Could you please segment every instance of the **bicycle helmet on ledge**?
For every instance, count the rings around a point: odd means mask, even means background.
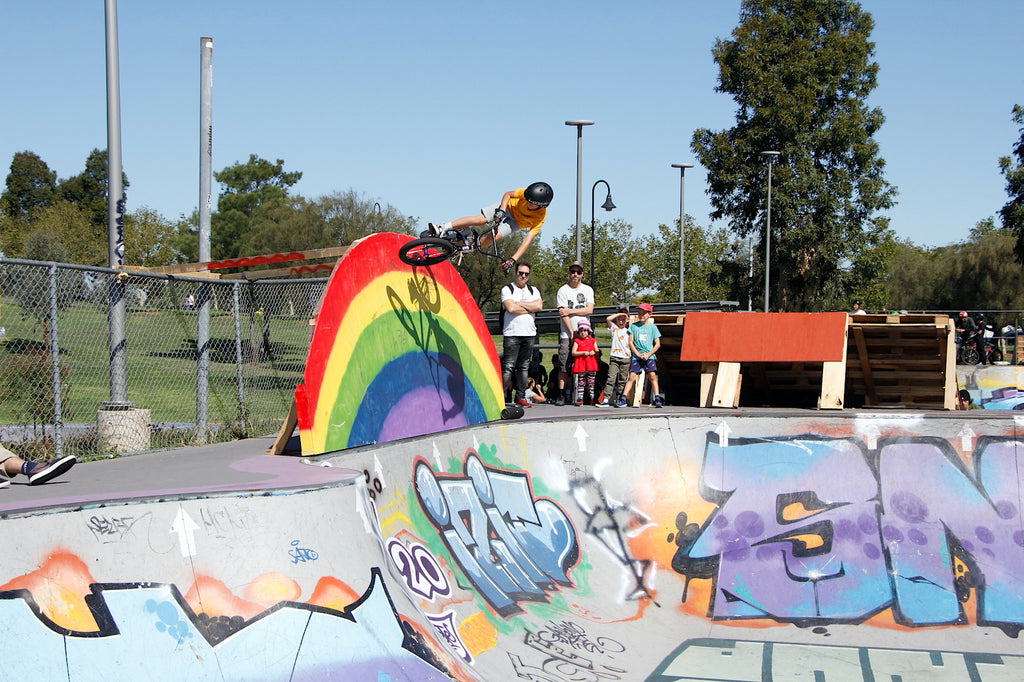
[[[525,200],[535,205],[543,207],[548,206],[553,198],[553,190],[546,182],[534,182],[527,187],[524,192],[524,196]]]

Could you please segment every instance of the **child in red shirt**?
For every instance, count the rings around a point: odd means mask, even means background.
[[[597,358],[598,351],[595,338],[591,335],[592,331],[589,321],[581,320],[578,325],[571,349],[571,353],[573,357],[572,371],[576,384],[575,405],[580,406],[584,404],[584,396],[589,395],[589,404],[595,402],[595,380],[598,367]]]

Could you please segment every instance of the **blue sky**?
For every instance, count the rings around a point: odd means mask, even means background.
[[[591,187],[600,178],[611,184],[615,213],[643,234],[678,218],[679,174],[670,164],[695,161],[689,146],[695,128],[725,129],[733,124],[734,102],[715,90],[717,71],[710,52],[716,38],[727,38],[738,21],[739,1],[522,2],[514,4],[456,0],[349,3],[297,0],[287,3],[181,0],[165,3],[121,1],[118,6],[123,166],[129,178],[128,211],[148,206],[173,219],[199,205],[199,37],[213,37],[213,169],[218,170],[254,153],[304,173],[295,191],[307,197],[351,189],[425,222],[452,219],[499,200],[501,193],[543,178],[556,190],[545,231],[563,234],[575,217],[576,136],[566,119],[593,119],[583,135],[583,219],[589,222]],[[997,158],[1009,154],[1019,134],[1010,117],[1014,103],[1024,104],[1024,75],[1019,56],[1019,29],[1024,23],[1024,2],[1005,0],[983,2],[864,0],[861,5],[874,16],[879,85],[868,102],[883,109],[888,121],[877,136],[890,182],[899,189],[898,206],[887,213],[898,236],[929,247],[965,240],[975,222],[997,214],[1007,197]],[[0,112],[0,167],[5,175],[14,152],[29,150],[39,154],[61,178],[81,172],[90,149],[106,147],[103,1],[6,2],[0,12],[0,65],[5,91]],[[710,224],[705,172],[698,166],[686,174],[686,212],[704,226]]]

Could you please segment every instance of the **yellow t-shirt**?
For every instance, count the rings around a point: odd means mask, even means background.
[[[546,206],[535,211],[528,209],[527,202],[525,198],[525,188],[516,189],[508,203],[508,211],[521,229],[526,230],[536,235],[539,231],[546,217]]]

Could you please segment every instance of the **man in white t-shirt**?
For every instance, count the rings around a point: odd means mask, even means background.
[[[570,350],[574,334],[580,321],[585,320],[589,321],[588,316],[593,313],[594,303],[594,293],[591,287],[582,283],[583,269],[580,262],[576,261],[569,265],[568,282],[557,290],[556,301],[560,319],[559,354],[559,377],[558,382],[559,392],[554,405],[564,405],[567,397],[567,386],[570,382],[569,366]],[[568,385],[568,390],[572,391],[572,386]]]
[[[525,397],[529,367],[533,354],[537,332],[534,315],[543,308],[542,298],[538,289],[528,284],[531,268],[530,264],[525,262],[516,262],[514,282],[501,289],[501,301],[504,319],[503,332],[502,372],[504,392],[507,394],[514,379],[514,403],[527,408],[532,404]]]

